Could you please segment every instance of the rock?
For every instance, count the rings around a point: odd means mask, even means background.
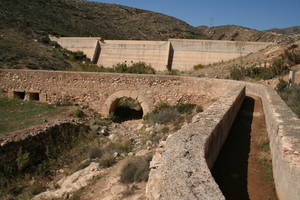
[[[89,166],[83,169],[78,171],[71,175],[63,178],[57,183],[59,187],[58,189],[46,191],[35,196],[32,200],[40,200],[53,199],[60,198],[68,196],[73,193],[88,185],[93,179],[101,174],[98,163],[92,162]]]
[[[147,132],[149,132],[153,130],[153,127],[149,127],[144,130]]]
[[[152,146],[152,141],[148,140],[147,142],[146,140],[146,146],[149,146],[147,147]]]
[[[142,129],[144,126],[143,124],[139,124],[136,128],[137,131]]]
[[[113,155],[114,158],[117,158],[119,155],[118,151],[117,153],[116,151]]]
[[[117,196],[122,194],[123,193],[127,190],[127,187],[125,185],[117,184],[118,185],[114,185],[112,186],[110,191],[113,196]]]
[[[136,156],[143,156],[149,153],[149,151],[144,149],[141,150],[136,153]]]
[[[114,141],[116,138],[116,134],[111,134],[107,137],[112,141]]]
[[[129,152],[128,155],[129,156],[134,156],[134,153],[133,152]]]

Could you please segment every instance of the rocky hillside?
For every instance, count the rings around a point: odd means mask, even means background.
[[[276,28],[274,29],[268,30],[269,32],[273,32],[281,34],[291,35],[300,34],[300,26],[292,26],[294,27],[290,27],[281,29]]]
[[[278,42],[295,40],[295,34],[291,35],[284,35],[288,30],[281,33],[277,30],[272,32],[268,31],[260,31],[238,26],[200,27],[194,27],[178,19],[158,13],[148,11],[124,6],[79,0],[0,0],[0,68],[18,68],[43,69],[64,70],[70,68],[73,63],[66,59],[66,53],[58,48],[53,48],[53,44],[48,39],[49,34],[60,36],[97,36],[106,39],[124,39],[147,40],[164,40],[171,38],[206,39],[229,40],[266,41]]]
[[[243,41],[249,41],[272,42],[289,42],[293,41],[298,40],[300,39],[300,31],[298,35],[297,36],[297,31],[292,32],[295,34],[288,34],[291,32],[289,28],[285,29],[276,29],[275,31],[271,30],[267,31],[261,31],[240,26],[230,25],[227,25],[223,26],[217,26],[213,27],[201,26],[197,28],[206,35],[209,39],[216,40],[220,40]]]
[[[135,39],[158,40],[162,40],[170,38],[206,38],[198,29],[178,19],[161,14],[143,10],[116,5],[95,2],[91,2],[76,0],[22,0],[1,0],[0,5],[0,28],[14,28],[19,31],[25,31],[28,35],[43,34],[51,34],[63,36],[100,36],[106,39]]]

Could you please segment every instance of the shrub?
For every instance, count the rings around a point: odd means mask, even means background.
[[[91,147],[88,152],[88,156],[90,160],[91,159],[99,158],[103,155],[103,151],[98,147]]]
[[[196,105],[194,104],[184,104],[180,103],[176,105],[176,107],[179,113],[183,114],[184,113],[191,113],[194,108],[195,110]]]
[[[176,75],[176,76],[180,75],[180,71],[179,70],[175,70],[173,69],[169,71],[168,70],[168,75]]]
[[[284,89],[286,89],[288,85],[288,82],[284,81],[283,79],[279,79],[279,82],[276,87],[276,90],[280,92],[284,91]]]
[[[162,109],[159,111],[150,113],[146,115],[144,119],[145,119],[151,123],[167,124],[168,123],[173,121],[181,117],[180,114],[175,108],[171,107],[169,108]]]
[[[124,63],[120,63],[113,66],[113,68],[114,72],[121,73],[126,73],[128,70],[128,68],[127,64]]]
[[[146,63],[142,62],[137,62],[139,63],[134,63],[129,67],[127,71],[128,73],[145,74],[154,74],[157,72],[150,66],[152,65],[147,65]]]
[[[289,71],[289,67],[286,66],[288,65],[284,65],[282,60],[278,60],[274,61],[271,67],[261,67],[257,66],[245,67],[234,67],[230,69],[230,78],[236,80],[242,80],[246,77],[247,77],[260,80],[262,79],[265,80],[273,78],[279,75],[282,75],[288,72]]]
[[[36,195],[41,193],[47,190],[46,189],[43,185],[41,185],[43,184],[38,183],[34,184],[29,187],[29,191],[32,195]]]
[[[193,68],[195,70],[199,70],[204,68],[205,66],[201,64],[196,64],[198,65],[194,65]]]
[[[99,161],[99,165],[102,167],[103,167],[107,168],[112,166],[112,165],[116,163],[116,161],[113,154],[109,152],[108,152],[104,153],[104,154]]]
[[[84,116],[84,112],[78,108],[78,109],[75,110],[74,115],[79,118],[83,118]]]
[[[129,158],[125,163],[121,170],[121,175],[120,180],[121,182],[126,184],[130,183],[137,182],[147,181],[149,176],[150,169],[149,168],[150,161],[152,160],[152,155],[145,155],[147,156],[135,157]]]
[[[203,111],[202,107],[194,104],[188,104],[178,103],[177,105],[173,106],[163,103],[155,107],[155,109],[151,112],[144,116],[144,120],[149,121],[147,122],[153,123],[166,124],[172,122],[177,122],[184,118],[179,114],[190,114],[196,107],[196,111],[199,112]]]

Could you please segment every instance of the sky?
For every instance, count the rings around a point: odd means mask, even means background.
[[[300,26],[300,0],[204,0],[128,0],[92,0],[94,1],[124,5],[141,9],[154,11],[178,18],[188,23],[193,26],[202,26],[200,25],[213,26],[226,25],[230,24],[244,26],[261,30],[265,30],[273,28],[283,28],[291,26]]]

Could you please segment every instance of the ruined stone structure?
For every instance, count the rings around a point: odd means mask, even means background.
[[[181,71],[192,70],[194,65],[201,64],[206,65],[218,62],[226,61],[259,51],[272,43],[258,42],[230,41],[212,40],[200,40],[178,39],[170,39],[167,41],[145,41],[123,40],[102,40],[99,38],[77,38],[61,37],[59,38],[51,37],[51,40],[58,42],[63,47],[72,51],[83,51],[91,61],[99,66],[110,67],[119,63],[125,63],[129,64],[139,62],[144,62],[151,65],[156,71],[163,71],[172,69]]]
[[[212,167],[225,140],[246,93],[260,97],[263,104],[272,157],[273,173],[277,195],[280,200],[291,200],[298,199],[300,195],[300,119],[290,110],[273,89],[263,85],[238,81],[185,77],[124,74],[93,73],[57,72],[51,71],[0,70],[0,87],[10,97],[24,98],[32,93],[38,94],[40,101],[53,103],[58,101],[68,101],[75,103],[88,105],[104,115],[108,115],[112,111],[117,100],[122,97],[132,97],[139,101],[145,113],[151,111],[156,104],[163,102],[174,104],[178,102],[188,102],[207,106],[204,112],[194,117],[193,122],[167,138],[155,155],[151,163],[151,170],[146,192],[149,199],[208,199],[212,200],[225,199],[209,171]]]

